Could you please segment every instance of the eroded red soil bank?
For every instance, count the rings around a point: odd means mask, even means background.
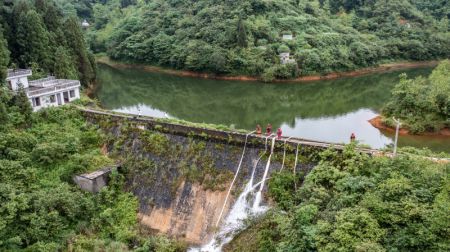
[[[365,68],[354,71],[346,72],[338,72],[322,75],[303,76],[295,79],[285,80],[276,80],[273,82],[306,82],[336,79],[344,77],[352,77],[370,74],[404,69],[426,67],[432,67],[437,65],[440,61],[425,61],[421,62],[404,62],[385,64],[375,67]],[[113,61],[107,57],[97,57],[97,62],[105,64],[118,68],[125,69],[140,69],[144,71],[164,73],[184,77],[190,77],[208,79],[242,81],[261,81],[257,77],[241,75],[235,76],[218,75],[214,74],[180,70],[169,69],[160,67],[138,64],[131,64]]]
[[[382,121],[382,116],[378,116],[368,121],[373,125],[371,126],[373,126],[381,130],[384,130],[390,132],[395,132],[396,129],[392,127],[385,125]],[[437,136],[450,137],[450,129],[448,128],[444,128],[437,132],[425,132],[418,135],[431,136]],[[399,133],[401,135],[416,135],[409,132],[409,130],[404,128],[400,128]]]

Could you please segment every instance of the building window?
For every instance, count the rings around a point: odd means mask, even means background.
[[[70,97],[73,98],[75,97],[75,90],[70,90]]]
[[[33,103],[33,106],[36,107],[41,106],[40,97],[37,97],[32,99]]]
[[[17,89],[25,88],[24,87],[24,86],[20,78],[19,78],[17,82],[16,81]]]
[[[56,98],[55,95],[50,95],[49,97],[50,103],[55,103],[56,102]]]

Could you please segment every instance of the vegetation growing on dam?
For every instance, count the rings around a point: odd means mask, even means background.
[[[231,179],[233,175],[231,171],[224,169],[218,169],[216,166],[216,160],[214,151],[226,151],[238,153],[240,148],[232,146],[226,146],[222,143],[212,143],[208,142],[208,135],[198,136],[188,136],[187,141],[183,138],[178,139],[162,132],[166,131],[163,127],[159,127],[155,130],[140,130],[135,123],[128,123],[124,121],[116,122],[103,117],[100,122],[110,146],[111,155],[125,158],[124,166],[129,177],[135,177],[146,176],[145,184],[151,187],[158,180],[167,180],[165,185],[170,187],[173,195],[182,181],[201,184],[204,190],[225,190],[226,185]],[[133,189],[138,184],[134,184],[130,186]],[[111,130],[117,127],[119,130]],[[145,186],[142,183],[138,186]]]
[[[269,185],[269,194],[277,205],[265,216],[253,221],[249,228],[238,235],[224,251],[444,251],[450,248],[448,237],[450,206],[448,173],[450,164],[438,164],[425,159],[402,156],[394,159],[383,157],[372,157],[356,152],[353,146],[349,146],[342,154],[330,150],[322,153],[322,161],[302,181],[293,177],[292,173],[287,171],[273,175]],[[302,185],[296,192],[295,182]]]
[[[448,5],[445,0],[431,1],[425,0],[363,1],[321,0],[276,0],[216,1],[210,0],[192,1],[188,0],[178,1],[153,0],[149,1],[102,1],[86,0],[80,1],[60,0],[67,10],[71,9],[83,18],[87,18],[93,24],[88,37],[91,49],[97,52],[105,52],[114,59],[164,66],[174,68],[223,74],[259,76],[266,80],[292,78],[302,75],[321,74],[338,71],[347,71],[375,65],[387,61],[412,60],[426,60],[449,57],[450,53],[449,40]],[[279,53],[290,53],[290,63],[281,65]]]
[[[395,123],[390,118],[393,116],[402,120],[404,126],[413,133],[419,133],[427,131],[437,131],[450,126],[450,61],[446,60],[441,62],[429,77],[418,77],[414,79],[408,79],[406,75],[402,76],[399,84],[397,84],[393,90],[391,99],[386,105],[383,111],[383,115],[386,116],[385,122],[390,126],[394,127]]]

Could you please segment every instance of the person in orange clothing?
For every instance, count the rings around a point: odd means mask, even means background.
[[[281,139],[282,133],[282,132],[281,128],[278,128],[277,133],[277,138],[280,139]]]
[[[350,137],[351,142],[354,142],[356,139],[356,137],[354,133],[352,133]]]
[[[268,124],[266,129],[266,133],[267,135],[271,135],[272,133],[272,125],[270,124]]]
[[[260,125],[258,124],[256,127],[256,133],[257,135],[261,135],[262,133],[262,129]]]

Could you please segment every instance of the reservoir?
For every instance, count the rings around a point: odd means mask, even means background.
[[[105,109],[129,113],[158,117],[167,117],[200,123],[219,124],[252,131],[259,123],[264,130],[267,124],[272,124],[274,131],[280,127],[284,135],[337,143],[349,143],[351,134],[355,133],[357,140],[361,143],[378,149],[393,144],[393,133],[382,131],[372,126],[368,121],[378,115],[383,106],[390,98],[392,89],[399,80],[399,75],[404,72],[411,78],[421,75],[427,76],[432,72],[431,68],[412,69],[383,73],[376,73],[364,76],[302,83],[268,83],[218,80],[183,77],[134,69],[115,68],[108,65],[99,64],[98,77],[98,85],[94,94]],[[399,146],[426,147],[435,151],[450,152],[450,137],[434,136],[399,136]]]

